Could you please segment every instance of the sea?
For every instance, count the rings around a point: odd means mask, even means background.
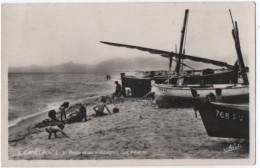
[[[75,103],[90,97],[107,94],[113,93],[114,89],[114,81],[119,79],[119,75],[115,73],[111,75],[111,80],[107,80],[106,75],[107,74],[101,73],[90,74],[86,73],[8,73],[8,115],[9,127],[16,125],[21,121],[45,112],[54,109],[58,109],[62,103],[67,101],[71,103]]]

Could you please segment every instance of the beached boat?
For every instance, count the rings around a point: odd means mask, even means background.
[[[123,72],[121,75],[121,82],[124,90],[126,88],[130,88],[131,92],[131,96],[136,97],[141,97],[147,94],[147,93],[151,92],[152,84],[152,80],[156,84],[168,83],[168,79],[170,84],[176,84],[181,77],[185,77],[184,85],[185,84],[194,84],[199,83],[199,82],[202,78],[205,84],[227,84],[232,83],[233,70],[221,69],[206,69],[204,70],[184,71],[180,74],[176,74],[174,75],[173,76],[174,72],[169,73],[168,71],[142,71],[137,74],[133,75],[125,75]],[[169,75],[171,75],[171,78],[169,78]]]
[[[138,71],[136,74],[132,75],[125,75],[125,73],[122,73],[121,76],[121,82],[123,89],[123,94],[126,94],[125,89],[128,88],[131,90],[131,96],[134,97],[141,97],[145,95],[151,91],[151,82],[152,80],[156,82],[154,83],[163,83],[166,79],[167,81],[169,73],[168,71],[164,71],[160,70],[162,71]]]
[[[182,102],[189,103],[189,100],[191,100],[192,96],[189,90],[193,89],[197,91],[197,92],[201,97],[205,97],[209,94],[215,94],[216,90],[220,90],[223,98],[223,101],[228,102],[249,102],[249,82],[247,76],[247,71],[243,59],[239,39],[237,23],[236,21],[235,24],[233,24],[234,28],[232,32],[235,43],[238,59],[234,68],[235,69],[233,76],[233,81],[235,81],[233,85],[227,86],[220,85],[218,84],[214,85],[214,79],[206,82],[202,75],[200,81],[194,82],[192,86],[190,82],[185,82],[187,77],[185,76],[179,78],[174,85],[164,84],[153,84],[152,90],[155,94],[156,103],[161,104],[166,102],[170,103],[177,102]],[[243,82],[241,84],[237,84],[239,76],[239,70],[240,68],[240,73],[242,77]],[[231,22],[233,23],[233,18]]]
[[[220,103],[214,102],[210,102],[209,100],[198,98],[194,98],[193,103],[194,108],[198,110],[199,112],[205,128],[208,135],[213,137],[236,138],[240,138],[249,139],[249,105],[233,104]]]
[[[151,79],[150,77],[146,77],[130,76],[125,76],[125,75],[123,72],[121,75],[121,79],[122,89],[123,95],[126,95],[126,88],[130,88],[131,90],[131,96],[135,97],[139,97],[143,96],[149,92],[150,92],[151,88]],[[129,95],[128,93],[127,95]]]
[[[163,104],[167,103],[172,104],[180,103],[189,104],[191,103],[193,97],[191,93],[191,89],[195,89],[200,96],[201,97],[205,97],[212,92],[214,95],[217,89],[221,89],[222,93],[223,101],[226,102],[248,102],[249,100],[249,86],[245,85],[237,84],[239,85],[229,84],[231,85],[217,84],[209,87],[203,86],[205,87],[200,87],[200,85],[182,85],[178,86],[163,84],[153,84],[152,90],[155,94],[155,99],[157,104]]]
[[[197,83],[201,78],[203,76],[205,82],[213,84],[219,84],[217,83],[223,84],[232,83],[234,70],[234,66],[230,65],[225,62],[209,59],[197,57],[198,56],[185,55],[185,45],[186,40],[185,39],[188,16],[189,11],[188,8],[185,12],[183,27],[181,33],[181,37],[180,44],[179,53],[177,53],[177,46],[175,52],[172,52],[154,49],[137,46],[115,43],[101,41],[101,43],[114,46],[120,47],[124,47],[148,52],[152,54],[158,54],[164,57],[169,59],[169,72],[171,72],[172,60],[176,62],[175,72],[171,75],[161,75],[149,77],[143,77],[129,76],[122,74],[121,75],[123,91],[123,94],[125,94],[125,87],[129,87],[131,90],[133,96],[138,97],[145,95],[151,91],[151,81],[154,80],[156,84],[164,83],[167,79],[169,84],[173,84],[178,80],[180,76],[187,76],[186,81],[190,81],[187,83],[192,84]],[[214,73],[218,71],[216,70],[209,69],[203,70],[196,70],[183,62],[184,59],[188,59],[193,61],[206,63],[211,64],[218,66],[225,67],[220,73]],[[183,66],[190,68],[191,70],[184,71]]]

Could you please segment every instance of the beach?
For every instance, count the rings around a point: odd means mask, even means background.
[[[134,165],[138,166],[167,165],[252,165],[256,163],[256,120],[255,112],[256,106],[255,33],[256,3],[163,3],[114,3],[14,4],[4,4],[2,10],[3,47],[2,72],[2,160],[3,166],[63,166],[90,166],[109,165]],[[79,160],[85,160],[81,164]],[[120,160],[118,164],[114,160]]]
[[[249,142],[241,139],[221,138],[209,137],[206,132],[199,114],[196,119],[193,108],[189,107],[181,108],[159,108],[150,100],[135,98],[112,99],[106,104],[111,112],[114,107],[119,108],[119,113],[111,113],[113,114],[100,117],[92,117],[94,112],[93,107],[101,98],[100,96],[78,102],[86,106],[89,121],[85,122],[84,121],[65,125],[64,132],[70,137],[68,138],[58,133],[58,138],[48,139],[48,135],[44,128],[32,128],[25,131],[26,135],[20,140],[9,142],[8,151],[9,160],[65,160],[70,159],[74,160],[119,159],[185,159],[189,158],[196,159],[226,159],[249,158]],[[19,134],[9,130],[9,141]],[[76,109],[77,104],[71,106],[67,113],[71,112]],[[41,119],[47,119],[48,115],[43,115]]]

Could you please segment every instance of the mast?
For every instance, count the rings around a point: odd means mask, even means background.
[[[169,67],[168,78],[168,83],[167,81],[168,85],[170,81],[170,75],[172,64],[173,56],[169,56],[171,57],[168,59],[170,59],[169,63]]]
[[[167,81],[168,85],[170,82],[170,78],[171,74],[170,76],[172,64],[173,58],[173,54],[172,52],[169,58],[170,59],[169,63],[169,67],[168,78],[168,83]],[[177,53],[177,45],[175,45],[175,53]]]
[[[242,75],[243,79],[243,84],[248,85],[249,85],[248,77],[247,76],[245,67],[243,57],[242,55],[240,43],[239,36],[237,21],[236,20],[234,25],[233,18],[231,12],[231,10],[229,10],[230,13],[233,26],[232,33],[234,39],[236,51],[237,51],[238,60]]]
[[[183,47],[185,34],[186,30],[186,26],[188,17],[189,11],[187,8],[185,11],[185,14],[183,26],[181,33],[182,34],[181,37],[179,52],[179,54],[183,54]],[[179,75],[180,72],[180,70],[181,66],[180,68],[182,61],[182,59],[180,58],[178,58],[177,63],[175,70]]]

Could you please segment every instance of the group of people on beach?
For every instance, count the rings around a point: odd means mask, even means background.
[[[60,132],[67,137],[68,137],[63,131],[63,130],[65,126],[64,124],[66,123],[70,124],[76,122],[80,122],[84,119],[85,122],[88,121],[87,116],[87,111],[86,107],[82,104],[78,104],[79,106],[78,110],[77,111],[66,116],[66,109],[69,108],[69,102],[64,102],[59,108],[58,113],[54,110],[49,111],[48,115],[52,121],[58,122],[60,123],[55,126],[50,126],[45,129],[48,134],[49,134],[48,139],[51,139],[52,134],[56,135],[55,136],[56,139],[57,137],[56,133],[59,132]],[[95,115],[93,116],[102,116],[109,115],[103,111],[107,110],[109,114],[110,115],[112,114],[106,104],[107,99],[103,96],[100,101],[100,102],[96,104],[93,108],[94,112],[95,110]],[[116,85],[115,94],[114,92],[113,98],[116,97],[120,97],[122,94],[122,88],[120,84],[119,84],[117,80],[115,83]],[[113,110],[114,113],[119,112],[119,109],[115,108]],[[59,113],[60,115],[60,120],[55,116]]]

